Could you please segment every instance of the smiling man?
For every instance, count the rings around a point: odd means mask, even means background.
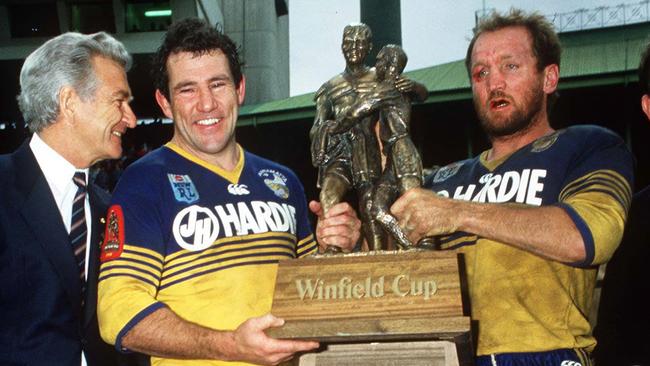
[[[390,208],[413,242],[434,235],[441,249],[457,249],[465,255],[472,319],[478,324],[477,365],[590,365],[589,356],[595,345],[587,316],[590,312],[598,265],[607,261],[619,244],[631,198],[633,160],[622,139],[613,133],[598,126],[574,126],[558,131],[551,127],[548,111],[559,81],[560,44],[551,24],[541,16],[514,10],[505,15],[495,13],[477,26],[466,57],[476,111],[492,146],[475,158],[455,163],[439,169],[425,180],[425,189],[409,190]]]
[[[45,365],[80,366],[82,349],[88,365],[118,365],[119,354],[100,339],[96,315],[96,287],[99,268],[99,241],[104,227],[100,220],[104,216],[108,202],[107,194],[88,180],[88,168],[99,160],[120,158],[122,152],[121,139],[126,130],[135,126],[135,117],[129,105],[131,94],[126,75],[132,60],[123,45],[106,33],[91,34],[65,33],[48,41],[27,57],[21,71],[19,106],[33,136],[12,154],[0,157],[0,305],[0,365]]]
[[[230,39],[203,21],[196,19],[187,19],[172,25],[154,58],[154,78],[156,82],[156,99],[165,116],[174,119],[174,134],[170,142],[131,165],[124,173],[116,188],[108,215],[108,229],[102,252],[98,309],[102,336],[120,350],[135,350],[152,355],[152,363],[159,365],[216,365],[234,361],[242,363],[275,364],[291,358],[294,353],[314,349],[319,343],[271,339],[264,334],[266,328],[283,325],[283,321],[269,314],[278,261],[311,255],[317,248],[308,219],[308,210],[302,186],[293,172],[285,167],[247,152],[236,143],[235,130],[239,107],[244,101],[246,80],[242,74],[237,48]]]

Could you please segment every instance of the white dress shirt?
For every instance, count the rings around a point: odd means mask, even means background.
[[[87,181],[88,179],[89,169],[77,169],[69,162],[49,146],[35,133],[32,138],[29,145],[44,175],[55,200],[65,227],[68,233],[70,232],[72,211],[72,204],[78,188],[72,179],[75,172],[80,171],[85,172]],[[85,200],[85,212],[87,227],[85,262],[85,274],[87,278],[88,271],[89,253],[92,224],[88,193]]]

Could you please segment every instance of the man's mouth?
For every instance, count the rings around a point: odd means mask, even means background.
[[[510,103],[508,100],[499,98],[500,99],[494,99],[489,102],[490,109],[500,109],[504,108],[510,104]]]
[[[204,119],[196,121],[195,123],[202,126],[211,126],[216,124],[220,122],[220,118],[207,118],[209,119]]]

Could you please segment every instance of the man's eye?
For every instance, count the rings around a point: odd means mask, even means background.
[[[488,76],[489,72],[487,69],[483,69],[476,71],[474,74],[474,79],[479,80],[486,78]]]
[[[506,65],[506,69],[511,70],[516,70],[518,69],[518,65],[516,64],[510,63]]]

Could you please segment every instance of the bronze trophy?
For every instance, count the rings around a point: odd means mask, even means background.
[[[295,339],[313,339],[327,344],[327,351],[303,355],[296,363],[301,366],[340,364],[375,364],[464,365],[462,358],[456,356],[455,347],[469,348],[469,318],[463,314],[457,254],[451,251],[405,250],[415,248],[389,211],[391,205],[404,191],[422,185],[422,162],[409,134],[411,100],[425,100],[428,92],[424,86],[401,75],[407,61],[406,55],[400,46],[387,45],[379,52],[375,68],[366,67],[364,61],[372,46],[370,27],[359,23],[345,26],[343,33],[342,49],[346,62],[346,69],[322,85],[316,93],[316,116],[310,133],[312,162],[319,170],[320,201],[325,211],[342,201],[348,191],[354,189],[358,197],[363,236],[370,251],[336,255],[322,255],[279,263],[274,296],[271,312],[287,321],[283,327],[266,331],[272,337]],[[391,242],[401,250],[394,251]]]
[[[370,28],[364,24],[353,24],[345,27],[343,36],[342,49],[346,62],[346,69],[322,85],[316,93],[316,116],[310,134],[312,141],[312,162],[319,170],[320,200],[325,211],[342,200],[347,191],[354,188],[359,199],[359,213],[362,223],[362,232],[370,250],[389,250],[388,232],[400,249],[408,249],[414,246],[402,231],[389,211],[389,207],[402,192],[422,185],[422,162],[409,135],[411,99],[420,100],[426,99],[427,91],[424,86],[400,76],[408,59],[401,46],[387,45],[378,53],[375,68],[369,68],[363,63],[372,46]],[[385,163],[382,169],[382,159]]]

